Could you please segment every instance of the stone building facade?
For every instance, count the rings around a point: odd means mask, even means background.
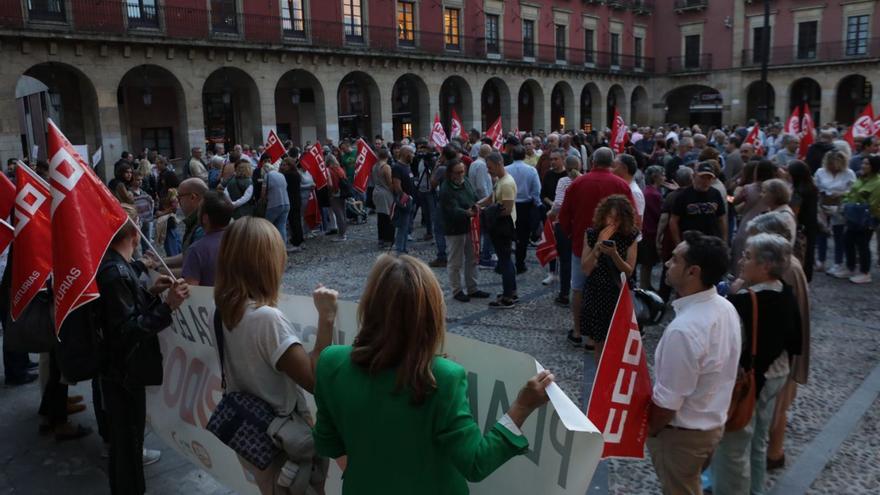
[[[428,1],[356,0],[0,0],[0,160],[33,153],[45,159],[44,117],[56,119],[74,144],[88,145],[90,155],[100,147],[106,160],[114,161],[123,150],[156,149],[172,158],[183,159],[191,147],[214,143],[261,143],[270,129],[298,143],[353,135],[393,137],[427,135],[436,114],[447,128],[454,111],[468,128],[486,129],[500,115],[504,130],[541,130],[606,127],[617,108],[627,123],[731,123],[757,116],[764,107],[753,46],[756,27],[763,26],[761,0],[456,0]],[[771,13],[770,116],[784,116],[796,101],[808,100],[821,121],[848,121],[870,100],[880,111],[880,92],[870,90],[880,73],[880,24],[876,20],[877,0],[773,0]]]

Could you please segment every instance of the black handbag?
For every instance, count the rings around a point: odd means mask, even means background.
[[[274,409],[265,401],[255,395],[243,392],[226,392],[226,383],[224,365],[224,345],[222,319],[218,310],[214,311],[214,325],[215,339],[220,361],[221,375],[221,383],[225,393],[212,413],[206,429],[243,458],[261,470],[267,469],[281,450],[274,442],[268,432],[269,426],[276,417]]]
[[[9,315],[4,325],[3,342],[4,350],[17,352],[40,353],[51,351],[57,343],[57,339],[54,329],[54,312],[53,295],[49,289],[39,291],[27,306],[16,321],[12,321]]]

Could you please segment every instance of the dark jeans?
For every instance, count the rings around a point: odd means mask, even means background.
[[[91,380],[92,396],[92,402],[96,420],[99,435],[104,443],[109,443],[108,421],[104,407],[103,400],[103,395],[100,378],[95,378]]]
[[[850,271],[854,271],[856,267],[856,255],[858,254],[859,273],[865,274],[870,272],[871,255],[870,250],[870,240],[874,230],[854,228],[847,227],[845,234],[845,244],[846,266]]]
[[[395,251],[398,253],[407,253],[408,236],[411,230],[411,223],[413,219],[412,210],[409,208],[401,208],[399,206],[395,212],[395,218],[392,220],[396,229],[394,236]]]
[[[62,425],[66,423],[68,419],[67,407],[68,385],[61,383],[61,373],[56,359],[55,351],[49,351],[49,375],[42,397],[41,403],[39,407],[39,414],[48,418],[48,424],[52,426]]]
[[[288,216],[289,227],[288,232],[290,243],[294,246],[300,246],[303,242],[302,215],[302,209],[301,198],[299,194],[295,195],[290,195],[289,198],[291,207]]]
[[[22,352],[6,351],[4,348],[3,355],[5,382],[10,383],[24,380],[28,374],[29,354]]]
[[[390,215],[382,213],[377,213],[377,219],[378,239],[380,242],[391,243],[394,241],[394,227],[393,227]]]
[[[845,242],[844,237],[845,225],[836,225],[831,227],[834,243],[834,264],[840,265],[844,260],[844,246]],[[827,234],[820,233],[817,238],[818,260],[823,263],[826,261],[827,254],[828,236]]]
[[[517,292],[515,267],[511,258],[512,254],[512,240],[511,236],[503,235],[501,236],[493,236],[492,241],[498,260],[497,266],[501,273],[502,277],[503,297],[511,298]],[[500,222],[507,222],[509,232],[513,232],[513,221],[509,216],[498,220]]]
[[[418,203],[422,213],[421,218],[421,224],[425,227],[427,232],[433,235],[434,229],[435,211],[437,208],[437,202],[434,193],[430,191],[418,191]]]
[[[103,400],[108,423],[110,447],[108,472],[112,495],[142,495],[145,491],[145,485],[143,467],[143,442],[145,423],[145,389],[141,387],[127,388],[113,381],[102,379]]]
[[[533,218],[535,206],[532,202],[524,202],[520,203],[516,203],[516,213],[517,217],[516,228],[516,270],[525,270],[525,261],[532,231],[533,231]]]
[[[570,293],[572,262],[572,243],[569,237],[563,231],[559,223],[554,224],[554,234],[556,239],[557,253],[558,251],[560,291],[559,296],[568,298]]]

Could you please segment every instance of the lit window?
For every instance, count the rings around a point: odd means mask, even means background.
[[[363,42],[363,28],[362,7],[361,0],[343,0],[343,17],[344,31],[347,41]]]
[[[398,41],[401,45],[412,46],[414,45],[414,2],[400,1],[398,3],[397,17],[398,33]]]
[[[460,50],[460,9],[446,8],[444,11],[444,37],[446,49]]]
[[[285,35],[295,37],[305,37],[305,32],[303,0],[282,0],[282,23]]]

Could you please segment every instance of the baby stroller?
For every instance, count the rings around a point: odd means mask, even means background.
[[[363,206],[363,202],[356,200],[353,198],[348,198],[345,202],[345,211],[346,217],[349,223],[358,225],[367,223],[367,213]]]

